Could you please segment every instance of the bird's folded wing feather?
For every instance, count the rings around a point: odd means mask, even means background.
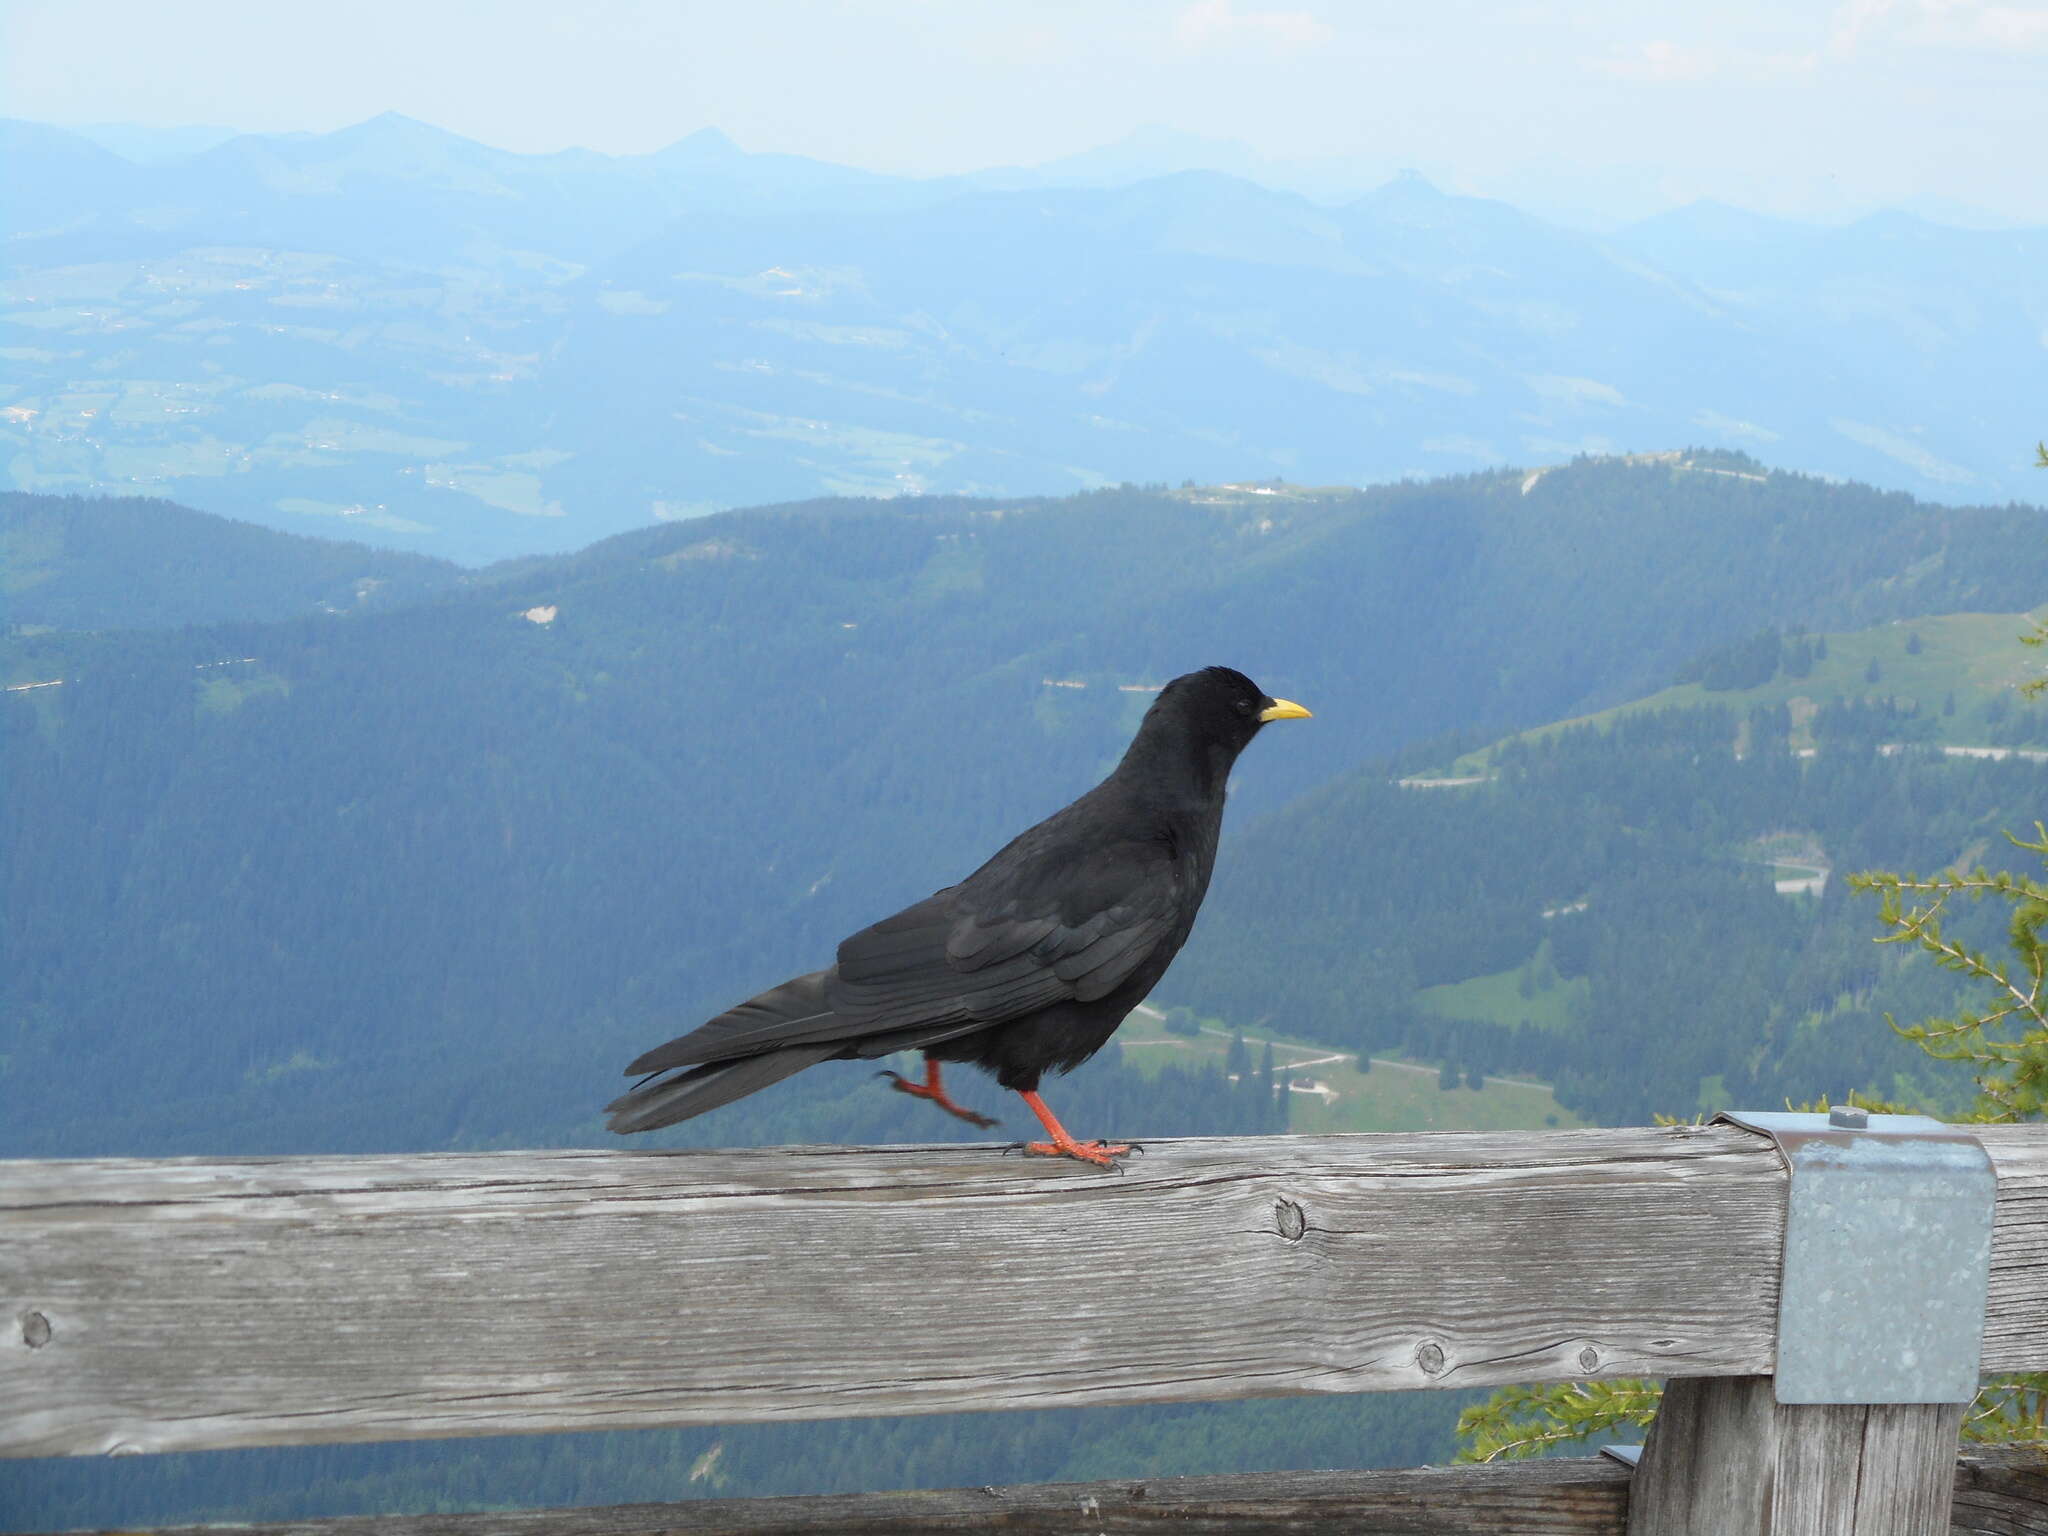
[[[930,1045],[1064,1001],[1091,1001],[1107,995],[1138,969],[1180,922],[1180,869],[1168,844],[1151,842],[1110,842],[1076,855],[1070,847],[1033,849],[1022,840],[966,880],[853,935],[839,946],[837,967],[793,979],[642,1055],[627,1070],[636,1074],[727,1060],[763,1052],[873,1041],[891,1051]]]
[[[1181,873],[1170,844],[1123,840],[1084,851],[1018,849],[1011,858],[995,860],[967,880],[849,938],[840,946],[836,971],[826,984],[833,1011],[862,1033],[956,1023],[976,1027],[1015,1018],[1057,1002],[1096,1000],[1112,991],[1138,969],[1178,924]]]

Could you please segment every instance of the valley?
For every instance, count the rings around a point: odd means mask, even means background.
[[[1549,1085],[1524,1078],[1482,1075],[1478,1085],[1461,1077],[1456,1086],[1444,1086],[1441,1068],[1381,1055],[1372,1055],[1370,1071],[1359,1071],[1359,1056],[1285,1037],[1257,1025],[1241,1034],[1215,1022],[1202,1022],[1193,1037],[1168,1029],[1163,1011],[1146,1005],[1127,1021],[1116,1037],[1125,1063],[1148,1075],[1166,1064],[1216,1063],[1235,1081],[1228,1067],[1232,1041],[1241,1037],[1253,1061],[1263,1066],[1262,1050],[1269,1044],[1274,1048],[1273,1072],[1289,1096],[1288,1128],[1303,1134],[1406,1130],[1505,1130],[1578,1125],[1583,1122],[1556,1102]]]
[[[829,956],[838,937],[944,884],[1108,769],[1164,678],[1225,659],[1317,714],[1240,761],[1216,879],[1189,947],[1116,1044],[1047,1091],[1069,1125],[1126,1137],[1605,1125],[1856,1089],[1946,1112],[1969,1100],[1968,1074],[1927,1061],[1884,1024],[1951,1008],[1953,983],[1874,944],[1873,913],[1844,875],[1980,857],[2037,813],[2048,729],[2012,691],[2031,659],[2013,638],[2048,579],[2035,508],[1934,506],[1722,457],[1578,463],[1364,491],[1247,479],[1045,498],[826,499],[654,525],[565,554],[483,568],[296,536],[152,500],[0,495],[0,583],[13,605],[0,649],[0,902],[0,1152],[13,1157],[594,1146],[623,1064],[652,1041]],[[16,1485],[50,1524],[295,1513],[318,1486],[321,1512],[782,1490],[914,1481],[1275,1465],[1303,1455],[1440,1459],[1458,1400],[1442,1395],[1006,1418],[1001,1433],[955,1418],[474,1443],[459,1462],[407,1445],[38,1466]],[[1014,1140],[1016,1105],[978,1073],[959,1074],[961,1102],[1013,1122],[980,1132],[933,1114],[846,1061],[647,1139],[658,1146]]]
[[[1731,251],[1724,209],[1678,210],[1602,239],[1405,175],[1334,207],[1208,171],[1113,187],[885,177],[791,156],[745,153],[713,133],[639,156],[514,155],[391,113],[326,135],[238,136],[182,157],[139,166],[48,124],[0,123],[19,209],[0,292],[0,442],[15,489],[167,497],[293,531],[358,539],[468,563],[573,550],[605,535],[733,507],[814,496],[1053,495],[1114,485],[1273,479],[1354,485],[1517,465],[1531,494],[1548,466],[1690,442],[1953,502],[2027,495],[2032,314],[2048,297],[2041,230],[1974,231],[1889,214],[1834,230],[1752,219]],[[1840,306],[1829,296],[1874,283],[1897,302]],[[1757,470],[1692,456],[1693,470],[1742,483]],[[1914,370],[1813,361],[1876,358],[1904,346]],[[1964,312],[1941,300],[1954,280],[1981,296]],[[1902,245],[1925,262],[1889,271]]]
[[[1795,1369],[1766,1336],[1777,1231],[1764,1149],[1693,1124],[1720,1111],[1853,1103],[1956,1120],[2048,1116],[2047,1015],[1977,956],[2048,969],[2048,553],[2046,0],[1574,12],[1229,0],[1136,4],[191,4],[15,2],[0,23],[11,100],[0,120],[0,1183],[15,1169],[10,1420],[0,1533],[841,1522],[1035,1518],[1154,1524],[1188,1510],[1160,1479],[1208,1478],[1209,1522],[1546,1527],[1772,1488],[1748,1441],[1668,1417],[1643,1468],[1506,1462],[1645,1434],[1647,1371]],[[1947,1408],[1921,1403],[1823,1478],[1780,1455],[1774,1508],[1907,1502],[1944,1530]],[[1046,1061],[1040,1102],[962,1061],[922,1096],[923,1057],[1029,1011],[1000,1076]],[[2048,1379],[1985,1380],[1961,1442],[2043,1438]],[[1984,1364],[2013,1357],[2012,1202],[2000,1195]],[[2025,1481],[2006,1448],[1958,1474],[1964,1502]],[[188,1208],[175,1189],[204,1161],[228,1182]],[[756,1517],[688,1504],[793,1496]],[[1417,1255],[1425,1226],[1471,1273]]]

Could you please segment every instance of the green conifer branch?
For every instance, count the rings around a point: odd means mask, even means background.
[[[1646,1380],[1619,1379],[1566,1383],[1544,1388],[1518,1386],[1501,1389],[1485,1402],[1460,1411],[1457,1433],[1466,1443],[1457,1455],[1459,1461],[1478,1462],[1532,1457],[1568,1443],[1578,1442],[1628,1426],[1644,1427],[1650,1424],[1661,1396],[1661,1386]]]

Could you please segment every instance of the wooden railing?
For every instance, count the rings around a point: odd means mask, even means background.
[[[1637,1509],[1679,1501],[1712,1522],[1715,1480],[1775,1479],[1781,1507],[1809,1495],[1838,1508],[1844,1474],[1869,1483],[1870,1512],[1846,1524],[1680,1523],[1661,1513],[1656,1530],[1909,1532],[1876,1471],[1895,1468],[1900,1510],[1935,1497],[1922,1463],[1936,1463],[1946,1522],[1957,1410],[1769,1407],[1787,1174],[1769,1140],[1729,1126],[1511,1134],[1368,1135],[1153,1142],[1122,1177],[978,1147],[0,1162],[0,1455],[66,1455],[1473,1386],[1617,1376],[1679,1378],[1665,1432],[1635,1475]],[[1982,1370],[2048,1371],[2048,1126],[1982,1128],[1999,1176]],[[1272,1474],[1252,1498],[1363,1502],[1409,1478],[1405,1508],[1484,1509],[1487,1497],[1548,1497],[1555,1521],[1384,1529],[1620,1531],[1628,1470],[1554,1463],[1399,1474]],[[922,1506],[848,1525],[817,1500],[801,1518],[815,1530],[974,1528],[977,1519],[931,1495],[886,1495]],[[1201,1479],[1151,1484],[1149,1520],[1169,1495],[1217,1507],[1213,1530],[1284,1530]],[[799,1518],[793,1502],[773,1518],[669,1506],[661,1530],[764,1529]],[[624,1511],[590,1512],[582,1531],[642,1529]],[[1069,1499],[1071,1490],[1008,1490],[1012,1506]],[[1977,1481],[2028,1475],[1995,1457],[1975,1464]],[[2035,1523],[1984,1530],[2048,1530],[2047,1485]]]

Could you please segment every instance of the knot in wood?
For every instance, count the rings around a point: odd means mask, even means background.
[[[1434,1376],[1441,1374],[1446,1367],[1446,1357],[1443,1348],[1436,1341],[1425,1341],[1417,1348],[1416,1361],[1420,1369],[1427,1375]]]
[[[1282,1237],[1291,1242],[1300,1240],[1307,1229],[1307,1222],[1304,1210],[1300,1205],[1284,1197],[1276,1200],[1275,1211],[1276,1228]]]
[[[1596,1349],[1588,1345],[1579,1352],[1578,1361],[1580,1368],[1588,1372],[1592,1372],[1596,1370],[1599,1364],[1599,1355]]]
[[[31,1349],[41,1348],[49,1342],[53,1330],[47,1318],[38,1311],[31,1310],[22,1314],[20,1320],[23,1342]]]

